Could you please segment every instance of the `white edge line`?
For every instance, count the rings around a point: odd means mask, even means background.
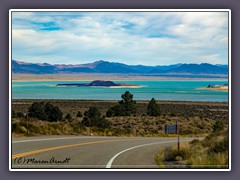
[[[11,61],[12,57],[11,52],[12,54],[12,47],[11,49],[12,45],[11,38],[12,28],[11,23],[12,23],[11,19],[11,15],[12,13],[10,9],[9,11],[9,32],[8,30],[9,34],[9,170],[11,170],[11,163],[10,159],[12,152],[12,148],[11,144],[12,146],[11,140],[12,142],[12,135],[11,130],[12,132],[11,126],[12,122],[11,111],[12,111],[11,109],[12,95],[11,88],[12,82],[12,78],[11,73],[12,75],[11,65]]]
[[[135,149],[141,147],[152,145],[158,144],[173,143],[177,141],[175,139],[174,141],[170,141],[158,142],[145,144],[139,145],[126,149],[122,151],[121,151],[112,157],[108,162],[106,166],[106,168],[111,168],[113,161],[120,155],[124,153],[133,149]],[[184,141],[191,141],[189,140],[181,140]]]
[[[106,137],[102,136],[104,137],[96,136],[98,137],[94,136],[88,136],[90,137],[86,136],[87,137],[83,136],[79,136],[81,137],[70,137],[54,138],[50,138],[46,139],[48,138],[37,139],[21,140],[12,141],[12,143],[17,143],[32,142],[44,141],[59,140],[74,139],[95,139],[93,138],[100,139],[117,139],[120,137]],[[125,138],[129,138],[127,137],[122,137]]]
[[[45,141],[58,140],[73,139],[79,139],[77,138],[81,139],[88,138],[86,137],[66,137],[64,138],[54,138],[46,139],[48,138],[40,139],[36,139],[22,140],[12,141],[12,143],[17,143],[32,142]]]

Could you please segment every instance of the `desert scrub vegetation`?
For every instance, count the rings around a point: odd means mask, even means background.
[[[185,102],[157,101],[153,98],[149,101],[137,101],[133,100],[133,94],[127,91],[121,95],[122,100],[118,101],[74,100],[13,100],[12,105],[12,120],[18,128],[13,128],[13,133],[23,133],[27,127],[22,125],[28,118],[29,126],[42,122],[46,124],[52,122],[57,128],[59,124],[65,127],[69,127],[70,131],[64,131],[60,130],[60,132],[52,131],[50,132],[54,134],[59,133],[73,133],[68,125],[75,124],[73,130],[76,130],[76,134],[86,133],[90,128],[92,132],[97,135],[132,136],[170,136],[164,134],[164,126],[173,124],[177,119],[180,124],[180,129],[179,134],[182,136],[195,136],[197,135],[206,136],[212,131],[211,127],[215,124],[215,128],[217,129],[226,127],[228,123],[228,103]],[[32,128],[32,134],[36,133],[47,134],[47,131],[43,130],[39,131],[38,128]],[[87,130],[86,132],[77,130],[75,126],[79,125]],[[217,124],[215,123],[217,119],[219,120]],[[19,129],[18,124],[22,127]]]
[[[87,130],[85,126],[81,125],[81,123],[77,123],[73,122],[69,123],[61,122],[51,122],[38,120],[36,121],[32,121],[28,122],[28,126],[27,123],[25,121],[13,120],[12,125],[12,131],[14,136],[24,136],[27,132],[27,126],[29,129],[29,136],[40,135],[72,135],[83,134],[87,132]]]
[[[179,117],[185,117],[186,119],[190,117],[198,117],[202,119],[211,121],[214,120],[222,120],[228,123],[228,103],[203,102],[185,102],[163,101],[156,101],[159,106],[160,110],[162,116]],[[79,111],[82,113],[89,109],[89,107],[94,106],[98,107],[102,114],[103,115],[112,107],[115,105],[118,105],[118,101],[111,101],[83,100],[33,100],[19,99],[17,100],[12,100],[12,108],[15,113],[20,112],[27,112],[32,103],[36,102],[40,102],[42,101],[51,103],[51,104],[60,108],[62,112],[64,117],[69,113],[74,117],[76,117]],[[137,100],[135,106],[136,104],[136,116],[147,116],[147,108],[149,101]]]
[[[229,144],[228,131],[225,129],[218,129],[220,130],[214,131],[202,140],[198,140],[196,139],[190,142],[187,146],[183,147],[178,151],[176,147],[168,147],[160,150],[160,151],[156,156],[156,161],[160,168],[198,168],[228,168],[228,163],[229,159],[228,158]],[[218,124],[217,120],[214,125]]]
[[[175,124],[176,118],[169,115],[151,116],[126,116],[106,117],[102,116],[101,114],[100,108],[94,109],[96,108],[88,108],[84,113],[83,117],[77,117],[71,114],[71,119],[65,118],[61,120],[57,122],[52,122],[52,124],[59,124],[63,125],[66,124],[67,126],[72,123],[80,126],[84,126],[86,129],[93,128],[95,126],[100,128],[94,129],[93,134],[95,135],[99,135],[128,136],[170,136],[164,134],[164,126],[166,125]],[[211,128],[216,121],[209,119],[203,119],[197,116],[187,118],[179,116],[177,119],[180,124],[180,136],[205,136],[213,130]],[[26,117],[16,117],[12,119],[14,123],[21,123],[26,125]],[[37,124],[39,120],[39,122],[50,123],[46,120],[40,120],[36,118],[29,117],[29,124]],[[35,129],[33,129],[32,133],[38,134],[40,132]],[[14,128],[12,132],[18,133],[22,132]],[[77,134],[83,134],[87,132],[76,131]],[[51,131],[52,134],[60,134],[55,131]],[[106,129],[103,134],[103,129],[102,131],[101,127]],[[45,134],[46,131],[41,131],[42,134]],[[224,123],[224,128],[228,124]],[[27,126],[21,125],[23,128]],[[65,117],[68,117],[66,112]],[[98,133],[97,130],[101,130]],[[77,110],[75,114],[77,114]]]

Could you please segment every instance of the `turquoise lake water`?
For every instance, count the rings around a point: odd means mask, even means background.
[[[54,85],[61,83],[90,83],[87,81],[77,81],[69,82],[64,81],[60,82],[49,81],[39,82],[12,82],[12,99],[71,99],[94,100],[120,100],[122,94],[126,91],[130,91],[134,96],[134,100],[149,100],[153,97],[157,100],[187,101],[200,101],[223,102],[228,102],[228,92],[208,90],[198,90],[197,88],[207,87],[210,84],[227,84],[229,81],[202,81],[192,80],[186,81],[161,80],[157,81],[115,81],[113,82],[120,83],[136,84],[141,86],[141,88],[119,88],[97,87],[57,87]]]

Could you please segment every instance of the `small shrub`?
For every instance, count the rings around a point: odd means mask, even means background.
[[[11,113],[12,118],[16,118],[17,116],[15,111],[13,109]]]
[[[180,156],[176,156],[175,159],[177,161],[182,161],[184,159]]]
[[[191,141],[190,144],[193,145],[198,144],[200,141],[197,139],[195,139]]]
[[[70,120],[72,119],[71,114],[69,112],[65,117],[65,119]]]
[[[213,126],[212,128],[213,132],[218,132],[222,130],[223,130],[224,126],[223,121],[217,120]]]
[[[113,107],[111,107],[106,113],[107,118],[108,117],[112,117],[115,113]]]
[[[21,112],[17,112],[17,115],[15,115],[19,118],[21,118],[25,117],[23,113]]]
[[[171,113],[170,115],[171,117],[175,117],[177,116],[173,113]]]
[[[106,116],[108,117],[117,116],[125,116],[125,114],[123,106],[122,106],[118,104],[119,105],[116,105],[112,107],[106,112]]]
[[[12,126],[12,132],[19,133],[23,133],[24,135],[27,131],[26,127],[19,123],[13,123]]]
[[[168,161],[175,161],[177,156],[180,156],[177,158],[181,157],[183,161],[184,160],[185,160],[189,154],[189,152],[185,149],[180,149],[179,151],[176,149],[174,149],[168,153],[166,157],[165,155],[165,160]]]
[[[180,127],[180,132],[179,133],[183,135],[192,134],[193,134],[193,131],[190,129],[182,130]]]
[[[76,117],[82,117],[82,114],[79,110]]]
[[[222,141],[215,143],[214,144],[211,148],[210,146],[209,152],[212,153],[210,152],[218,153],[227,152],[229,148],[229,142],[228,137],[225,137]]]

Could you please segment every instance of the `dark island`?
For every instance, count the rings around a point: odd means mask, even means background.
[[[206,87],[209,88],[228,88],[228,84],[221,84],[213,85],[215,84],[210,84]]]
[[[94,86],[101,87],[138,87],[138,85],[133,84],[129,84],[115,83],[111,81],[95,80],[90,83],[88,84],[73,83],[59,84],[55,85],[57,86],[66,86],[81,87],[96,87]]]

